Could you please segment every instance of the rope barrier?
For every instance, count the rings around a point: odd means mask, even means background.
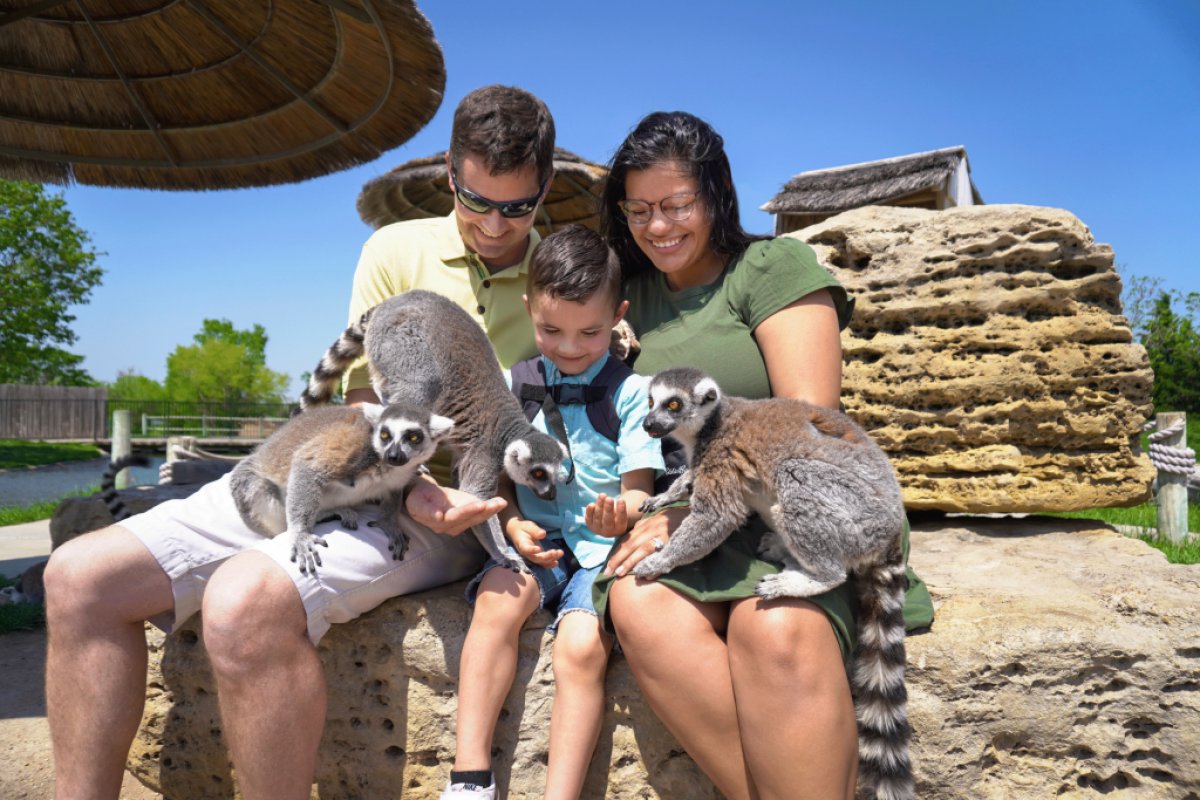
[[[1183,430],[1185,423],[1182,418],[1166,428],[1149,434],[1149,456],[1152,463],[1160,472],[1187,477],[1197,471],[1196,455],[1194,450],[1188,447],[1179,447],[1161,444],[1162,441],[1178,434]],[[1152,420],[1143,429],[1150,432],[1156,425]]]

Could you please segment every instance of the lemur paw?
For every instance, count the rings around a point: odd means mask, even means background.
[[[398,525],[382,520],[368,521],[368,526],[377,528],[387,535],[388,541],[388,548],[396,561],[403,560],[407,550],[409,542],[407,534]]]
[[[648,514],[656,511],[667,503],[663,500],[664,496],[660,494],[646,498],[642,503],[639,509],[642,514]]]
[[[291,556],[291,561],[298,564],[299,571],[304,574],[315,573],[317,567],[323,565],[316,547],[328,547],[328,543],[322,539],[314,536],[310,533],[295,534]]]
[[[670,570],[670,566],[665,561],[659,554],[655,553],[644,558],[634,566],[631,572],[635,576],[646,579],[654,579]]]

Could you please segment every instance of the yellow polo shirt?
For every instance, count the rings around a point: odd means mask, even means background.
[[[531,231],[529,244],[520,264],[491,275],[479,256],[467,250],[460,236],[453,211],[448,217],[397,222],[378,229],[364,244],[354,277],[348,324],[353,324],[367,310],[388,298],[411,289],[429,290],[448,297],[470,313],[482,326],[504,368],[536,354],[532,325],[521,300],[525,291],[530,257],[540,238],[536,230]],[[355,363],[345,375],[343,389],[371,388],[365,358]]]

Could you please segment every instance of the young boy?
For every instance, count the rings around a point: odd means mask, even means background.
[[[613,639],[602,630],[592,603],[592,582],[603,568],[614,540],[636,521],[642,501],[652,493],[654,473],[664,467],[659,444],[641,429],[647,409],[646,379],[633,374],[609,354],[610,334],[629,306],[620,296],[620,267],[615,255],[597,234],[579,225],[549,235],[533,252],[524,302],[533,324],[539,356],[512,368],[514,385],[533,375],[544,376],[545,389],[524,396],[535,403],[539,394],[550,394],[532,422],[541,429],[568,440],[573,475],[549,502],[539,499],[523,487],[501,489],[510,502],[500,518],[512,546],[529,564],[532,574],[516,574],[489,562],[467,589],[475,610],[460,661],[456,762],[442,800],[496,797],[489,760],[495,723],[516,672],[519,632],[526,618],[540,606],[557,609],[553,661],[556,693],[552,712],[546,798],[579,798],[604,712],[604,675]]]

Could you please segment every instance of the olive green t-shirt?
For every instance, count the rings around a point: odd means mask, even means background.
[[[646,376],[671,367],[692,366],[708,372],[727,394],[751,398],[771,397],[771,390],[765,363],[752,333],[762,321],[795,301],[815,291],[827,288],[833,298],[841,329],[848,324],[853,306],[844,289],[818,262],[812,248],[799,240],[782,238],[755,242],[711,284],[672,292],[663,273],[653,270],[628,280],[624,289],[630,305],[627,317],[638,336],[642,349],[633,368]]]

